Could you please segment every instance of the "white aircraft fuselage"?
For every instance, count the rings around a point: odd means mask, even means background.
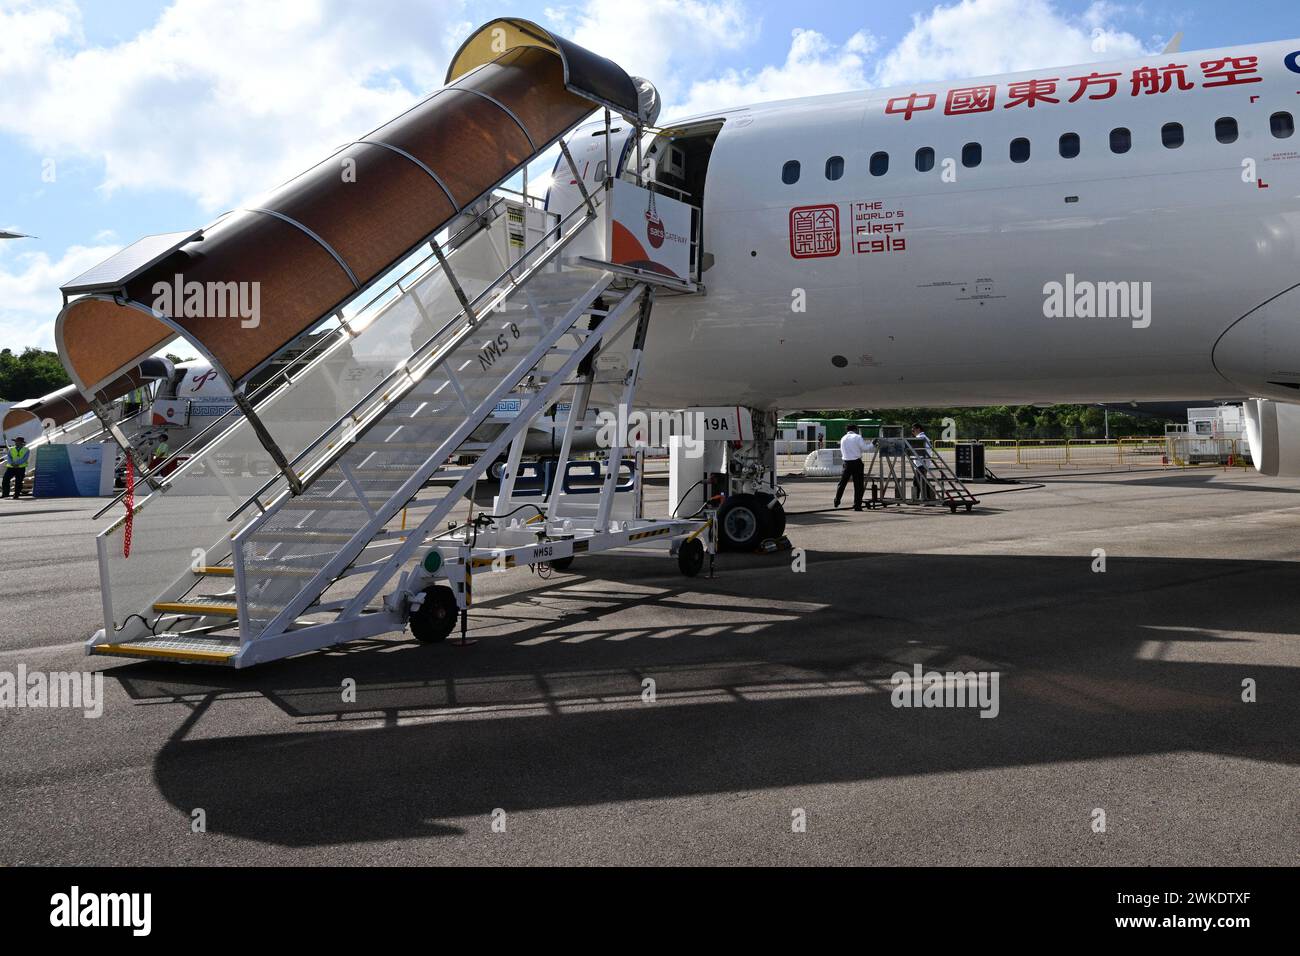
[[[721,118],[703,192],[704,296],[660,298],[655,305],[639,402],[655,407],[742,404],[760,408],[945,405],[1263,397],[1300,401],[1300,134],[1300,40],[1296,40],[782,102],[730,110],[663,126],[680,130]]]

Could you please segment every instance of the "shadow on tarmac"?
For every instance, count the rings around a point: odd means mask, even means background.
[[[1240,641],[1245,654],[1255,643],[1222,632],[1273,634],[1300,641],[1293,619],[1297,565],[1288,562],[1111,558],[1106,574],[1092,574],[1088,558],[807,552],[807,573],[791,574],[788,558],[728,557],[714,580],[648,572],[643,559],[609,556],[549,582],[576,593],[578,609],[558,618],[552,592],[526,591],[481,602],[471,620],[484,639],[472,648],[369,640],[240,672],[134,663],[106,670],[140,703],[184,708],[181,726],[154,759],[160,793],[178,809],[206,808],[209,831],[285,846],[315,846],[459,833],[455,820],[493,811],[561,807],[1192,750],[1287,764],[1300,762],[1300,668],[1225,660],[1227,645]],[[999,672],[999,715],[983,720],[974,709],[898,709],[891,704],[890,676],[918,661],[927,669]],[[285,733],[191,737],[191,731],[233,698],[264,697],[308,727]],[[1257,681],[1259,703],[1242,703],[1242,681]],[[644,679],[655,679],[658,703],[641,700]],[[357,703],[340,699],[346,677],[357,683]],[[450,717],[431,711],[474,707]]]

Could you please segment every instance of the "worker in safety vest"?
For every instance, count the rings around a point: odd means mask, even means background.
[[[136,388],[130,392],[124,401],[123,412],[124,416],[128,417],[135,414],[140,411],[144,403],[144,390],[140,388]]]
[[[16,482],[13,497],[16,501],[22,494],[24,485],[26,469],[29,463],[30,451],[26,446],[26,440],[22,437],[16,437],[13,442],[6,448],[7,462],[3,477],[1,498],[9,497],[11,482]]]
[[[165,460],[169,456],[170,452],[167,433],[163,433],[160,437],[157,445],[153,448],[152,453],[151,465],[155,465]]]

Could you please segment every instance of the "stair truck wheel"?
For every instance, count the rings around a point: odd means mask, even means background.
[[[574,561],[574,556],[570,555],[562,558],[553,559],[547,562],[553,570],[561,572],[567,571],[572,565]]]
[[[678,551],[677,559],[679,568],[682,574],[688,577],[695,577],[703,567],[705,559],[705,550],[701,541],[697,538],[682,543]]]
[[[444,641],[455,627],[459,614],[459,610],[454,592],[448,586],[436,585],[425,589],[423,602],[419,608],[410,614],[409,623],[412,635],[421,643],[436,643]]]
[[[764,503],[754,494],[740,494],[728,498],[719,511],[717,520],[720,533],[719,545],[723,550],[754,551],[766,537],[771,537],[768,530],[770,523]]]

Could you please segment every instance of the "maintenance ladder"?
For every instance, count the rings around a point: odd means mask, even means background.
[[[868,507],[886,507],[892,504],[948,508],[954,514],[959,507],[969,512],[980,502],[958,477],[944,458],[926,440],[895,437],[874,438],[874,450],[864,473],[869,497],[864,499]]]

